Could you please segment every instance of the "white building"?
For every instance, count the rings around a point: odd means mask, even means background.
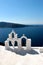
[[[5,41],[5,47],[7,48],[11,47],[9,45],[10,42],[12,45],[14,49],[16,45],[17,46],[18,46],[19,51],[22,47],[24,47],[25,45],[26,49],[27,50],[31,50],[31,39],[28,39],[24,34],[20,37],[22,38],[18,38],[18,34],[16,34],[13,30],[8,36],[10,37],[6,39],[8,40]],[[24,41],[26,42],[23,42]]]

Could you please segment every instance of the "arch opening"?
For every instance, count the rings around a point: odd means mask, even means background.
[[[22,46],[26,46],[26,39],[24,38],[21,39],[21,44]]]
[[[14,33],[12,33],[12,38],[14,38]]]
[[[10,40],[9,42],[9,46],[12,46],[12,44]]]
[[[14,46],[18,46],[18,42],[16,41],[14,41]]]

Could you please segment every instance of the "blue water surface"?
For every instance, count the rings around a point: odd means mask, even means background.
[[[21,35],[24,34],[28,37],[26,38],[31,38],[32,42],[31,40],[32,44],[30,45],[35,46],[43,46],[43,27],[25,27],[21,28],[0,28],[0,42],[4,43],[4,41],[8,38],[8,34],[13,30],[18,34],[18,38],[19,37],[23,36]]]

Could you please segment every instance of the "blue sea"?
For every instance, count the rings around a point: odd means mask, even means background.
[[[20,37],[24,34],[26,34],[24,35],[28,37],[26,38],[31,38],[32,42],[31,40],[31,46],[43,46],[43,27],[39,27],[41,26],[37,27],[28,27],[16,28],[0,28],[0,42],[4,43],[4,41],[8,38],[8,34],[13,30],[18,34],[18,37]]]

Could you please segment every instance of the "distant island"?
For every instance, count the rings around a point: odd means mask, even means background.
[[[39,26],[43,27],[43,25],[39,25],[33,24],[31,25],[27,24],[29,25],[24,24],[20,24],[14,23],[4,22],[0,22],[0,28],[16,28],[27,27],[39,27]]]
[[[21,27],[24,27],[28,25],[26,25],[14,23],[2,22],[0,22],[0,28],[6,28],[4,27],[9,28],[14,28],[19,27],[17,28]]]

